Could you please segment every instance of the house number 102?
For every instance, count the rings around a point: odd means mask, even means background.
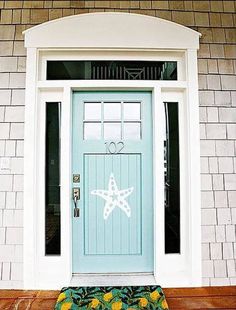
[[[106,153],[111,154],[116,154],[120,153],[123,149],[124,147],[124,143],[120,141],[121,142],[107,142],[105,143],[106,149]]]

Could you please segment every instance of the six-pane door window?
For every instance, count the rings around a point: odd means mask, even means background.
[[[141,139],[142,133],[141,102],[130,102],[126,101],[116,102],[111,102],[106,101],[102,102],[84,102],[84,122],[83,128],[84,132],[83,134],[84,140],[98,140],[102,139],[107,140],[137,140]]]

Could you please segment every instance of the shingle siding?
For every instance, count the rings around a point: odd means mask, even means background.
[[[0,1],[1,18],[0,23],[0,156],[10,158],[10,165],[9,169],[0,170],[0,286],[5,284],[15,287],[21,286],[22,280],[22,228],[23,202],[22,198],[23,184],[24,97],[25,77],[25,52],[22,31],[37,24],[53,19],[74,14],[105,11],[116,11],[136,13],[159,17],[179,23],[198,31],[202,33],[198,55],[201,138],[202,192],[202,247],[203,285],[235,285],[236,281],[235,267],[236,251],[235,236],[236,214],[236,107],[236,62],[235,1],[125,1],[9,1]]]

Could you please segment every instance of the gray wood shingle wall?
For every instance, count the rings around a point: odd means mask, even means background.
[[[22,199],[23,185],[23,171],[24,111],[25,63],[25,52],[23,41],[22,31],[37,24],[53,19],[75,14],[104,11],[117,11],[151,15],[179,23],[196,30],[202,33],[200,48],[198,55],[199,75],[201,144],[202,198],[202,241],[203,285],[236,285],[235,261],[236,257],[236,239],[235,235],[236,217],[236,45],[236,1],[228,1],[99,1],[10,1],[0,1],[0,157],[10,158],[9,169],[0,169],[0,287],[22,287],[23,249],[23,203]]]

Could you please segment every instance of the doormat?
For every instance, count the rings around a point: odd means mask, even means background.
[[[125,309],[130,310],[135,309],[168,310],[168,307],[165,296],[160,286],[128,286],[124,287],[68,287],[62,289],[55,306],[55,310],[70,310],[85,309],[108,310],[121,310]]]

